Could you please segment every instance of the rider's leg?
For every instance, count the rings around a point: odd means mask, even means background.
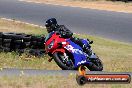
[[[86,46],[82,41],[83,40],[75,37],[72,37],[71,40],[75,43],[79,45],[81,48],[82,46],[83,51],[87,53],[89,56],[91,53],[90,46]]]
[[[81,40],[80,39],[75,37],[73,37],[72,36],[71,41],[77,44],[81,47],[83,47],[83,43],[79,41]]]

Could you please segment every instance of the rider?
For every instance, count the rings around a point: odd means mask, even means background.
[[[55,31],[57,32],[62,36],[60,37],[68,38],[72,39],[70,40],[77,44],[81,47],[82,47],[83,51],[87,53],[88,54],[90,54],[90,46],[85,46],[87,45],[83,44],[81,40],[83,40],[75,37],[72,37],[73,33],[67,28],[63,25],[58,25],[57,20],[55,18],[51,18],[47,20],[45,24],[46,28],[48,33]]]

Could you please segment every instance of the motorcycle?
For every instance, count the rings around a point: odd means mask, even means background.
[[[47,54],[51,57],[53,57],[48,61],[52,61],[53,58],[54,60],[57,64],[62,70],[76,70],[80,67],[78,66],[82,66],[82,65],[87,67],[90,71],[102,71],[103,69],[103,65],[101,61],[97,55],[90,49],[91,50],[91,54],[89,56],[87,53],[83,52],[83,49],[78,45],[71,41],[70,38],[66,38],[68,39],[61,37],[62,36],[58,33],[56,32],[53,32],[49,33],[47,37],[45,39],[45,50]],[[89,45],[93,43],[93,42],[86,39],[83,39],[82,41],[85,45]]]

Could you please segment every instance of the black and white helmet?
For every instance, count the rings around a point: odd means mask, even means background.
[[[55,31],[55,28],[56,30],[58,23],[57,25],[57,20],[55,18],[51,18],[47,20],[45,24],[45,25],[47,29],[48,34],[49,33],[53,31]]]

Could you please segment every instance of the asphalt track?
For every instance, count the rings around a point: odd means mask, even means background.
[[[62,24],[64,24],[75,33],[81,33],[99,36],[111,39],[119,40],[120,41],[132,43],[132,14],[128,13],[126,13],[107,11],[99,10],[87,9],[75,7],[62,6],[45,4],[37,4],[33,3],[21,2],[17,0],[0,0],[0,17],[3,17],[12,19],[16,19],[18,20],[27,22],[44,26],[46,19],[53,17],[57,18],[59,23]]]
[[[59,23],[67,25],[67,27],[76,33],[81,33],[99,36],[112,39],[118,40],[120,41],[132,43],[132,14],[124,13],[111,12],[107,11],[103,11],[88,9],[76,8],[64,6],[51,5],[45,4],[36,4],[32,3],[20,2],[16,0],[0,0],[0,17],[2,17],[12,19],[16,19],[18,20],[27,22],[44,26],[44,24],[45,20],[51,17],[53,17],[57,18]],[[77,71],[73,71],[51,70],[41,70],[25,69],[27,70],[21,69],[4,69],[0,71],[0,76],[4,76],[5,75],[9,76],[13,75],[18,76],[16,75],[24,74],[29,76],[36,75],[68,75],[71,73],[78,73]],[[104,74],[108,74],[111,72],[89,72],[89,74],[95,74],[93,73]],[[124,72],[120,74],[124,74],[126,73],[132,75],[132,73],[130,72]],[[114,74],[116,74],[115,71]]]
[[[59,76],[57,75],[62,76],[66,76],[78,74],[80,73],[77,71],[63,70],[43,70],[29,69],[24,69],[26,70],[22,69],[18,69],[14,68],[12,69],[8,68],[6,68],[0,71],[0,76],[19,76],[23,75],[28,76],[46,76],[44,75],[53,76]],[[90,71],[92,72],[88,71],[85,73],[90,74],[130,74],[132,77],[132,73],[130,72],[109,72],[101,71],[103,72],[97,71]]]

